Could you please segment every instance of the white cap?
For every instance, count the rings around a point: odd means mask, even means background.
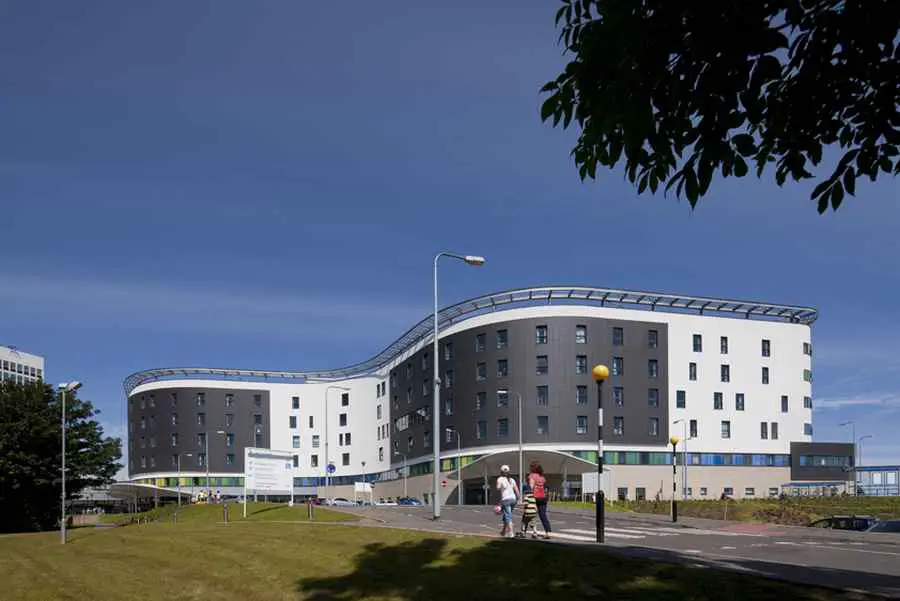
[[[501,472],[504,473],[511,471],[508,465],[502,465],[500,469]]]

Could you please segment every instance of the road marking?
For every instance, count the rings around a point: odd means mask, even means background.
[[[804,541],[804,544],[814,546],[818,546],[822,545],[822,543],[817,541]]]
[[[596,532],[592,530],[576,529],[563,529],[561,533],[567,533],[567,536],[572,536],[577,537],[572,540],[596,540]],[[605,531],[605,537],[610,538],[635,539],[640,539],[646,537],[636,535],[624,534],[613,532]],[[551,536],[562,536],[560,533],[551,533]]]
[[[763,537],[763,535],[739,532],[732,532],[694,528],[679,528],[662,527],[654,529],[659,532],[665,532],[679,534],[706,535],[737,537]]]
[[[701,554],[704,553],[700,550],[691,549],[687,549],[682,551],[683,553],[692,554]]]
[[[635,534],[645,536],[678,536],[674,533],[653,531],[654,530],[640,529],[631,529],[612,527],[607,527],[605,528],[607,532],[613,532],[625,534]]]
[[[724,546],[720,548],[723,550],[734,550],[737,548],[733,546]]]

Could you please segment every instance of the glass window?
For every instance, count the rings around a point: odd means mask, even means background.
[[[657,359],[648,359],[648,378],[657,378],[659,374],[659,364]]]
[[[689,423],[689,437],[694,438],[698,437],[698,423],[696,419],[692,419]]]
[[[576,325],[575,338],[575,344],[587,344],[587,327],[584,325]]]
[[[204,448],[206,443],[206,433],[199,433],[197,436],[197,447],[202,448]]]
[[[811,423],[804,423],[803,426],[803,432],[805,436],[812,436],[813,434],[813,428]]]
[[[724,408],[723,397],[723,393],[719,392],[714,392],[714,410],[723,410]]]
[[[651,437],[659,437],[659,418],[651,417],[648,421],[648,435]]]
[[[698,380],[697,379],[697,365],[695,362],[691,362],[690,364],[689,362],[689,380],[694,381]]]
[[[812,373],[810,369],[804,369],[803,372],[803,378],[804,382],[812,382]]]
[[[735,409],[738,411],[745,411],[745,397],[744,393],[735,393]]]
[[[761,380],[762,384],[769,384],[770,378],[769,368],[767,367],[762,367],[761,370]]]
[[[612,366],[612,376],[620,376],[624,375],[624,359],[621,357],[613,357]]]
[[[508,367],[508,359],[497,359],[497,377],[507,377],[509,372]]]
[[[422,388],[422,396],[428,396],[429,392],[431,391],[431,387],[432,383],[428,379],[424,379],[423,381]]]
[[[730,365],[724,364],[720,366],[720,378],[721,382],[726,382],[724,383],[730,382]]]
[[[620,416],[614,416],[613,421],[613,434],[617,436],[624,436],[624,417]]]
[[[576,434],[583,435],[587,433],[588,425],[588,416],[576,416]]]
[[[346,413],[343,413],[339,414],[339,426],[344,427],[346,427],[348,423],[348,414]]]
[[[444,414],[447,416],[452,416],[454,413],[454,400],[452,395],[448,394],[444,400]]]
[[[296,429],[297,427],[297,417],[295,416],[289,416],[289,428],[292,429]]]
[[[659,389],[655,388],[649,388],[648,391],[648,406],[654,408],[659,408]]]
[[[475,341],[475,352],[483,352],[486,347],[486,336],[484,333],[476,334]]]
[[[453,359],[453,342],[445,342],[443,346],[444,352],[444,360],[449,361]]]
[[[383,405],[379,404],[376,407],[376,419],[380,420],[381,418],[382,420],[382,406]]]
[[[345,407],[349,406],[350,402],[350,394],[345,392],[346,393],[342,393],[341,398],[341,406]]]
[[[342,465],[345,466],[349,466],[350,464],[350,453],[343,453],[342,456]]]
[[[477,422],[476,433],[476,438],[479,440],[485,440],[487,437],[487,423],[484,419]]]
[[[693,352],[702,352],[702,335],[698,334],[693,334]]]
[[[764,338],[761,342],[761,356],[766,357],[771,357],[771,345],[770,340]]]
[[[446,370],[444,380],[444,387],[448,389],[454,387],[454,370]]]
[[[548,344],[548,327],[545,325],[541,325],[535,327],[535,340],[536,344]]]
[[[509,420],[506,418],[501,418],[497,420],[497,437],[508,437],[509,433]]]
[[[171,425],[176,426],[178,425],[178,414],[174,412],[170,414],[170,417]]]
[[[587,386],[576,386],[576,404],[583,405],[588,403],[588,393]]]
[[[542,415],[537,416],[537,420],[536,435],[549,435],[549,416]]]
[[[654,329],[650,329],[648,332],[648,348],[657,348],[659,343],[659,337],[658,330]]]
[[[812,403],[812,398],[809,396],[804,396],[803,399],[803,407],[806,409],[811,409],[813,408]]]
[[[310,415],[308,419],[308,427],[311,429],[315,428],[314,427],[314,416]]]
[[[476,393],[476,410],[480,410],[485,406],[486,398],[486,393],[482,391]],[[498,392],[498,403],[499,401],[499,390]]]
[[[319,448],[320,444],[320,436],[318,435],[313,435],[312,438],[312,447],[315,448]]]
[[[723,420],[721,423],[721,439],[730,439],[731,435],[731,422],[727,420]]]
[[[233,447],[235,443],[235,435],[232,433],[227,433],[225,438],[226,446],[227,447]]]
[[[784,413],[788,413],[789,411],[789,397],[786,395],[782,395],[781,398],[781,412]]]
[[[779,438],[778,433],[778,423],[773,421],[770,425],[770,435],[772,440],[776,440]]]
[[[256,407],[261,407],[262,399],[262,395],[260,394],[254,394],[253,397],[253,402]]]
[[[549,373],[549,369],[548,356],[544,355],[536,356],[536,375],[546,375]]]
[[[172,433],[170,436],[170,445],[174,447],[178,446],[178,442],[179,438],[177,433]]]
[[[429,354],[426,352],[424,352],[421,357],[421,368],[423,372],[427,371],[429,367]]]
[[[763,441],[768,439],[768,423],[766,422],[761,422],[760,425],[760,437]]]
[[[507,348],[508,344],[508,332],[506,329],[497,330],[496,349],[502,349]]]
[[[300,437],[299,435],[296,435],[292,436],[292,447],[295,448],[299,448],[300,446]]]
[[[676,408],[682,409],[686,408],[686,390],[676,390]]]
[[[624,329],[621,327],[613,327],[613,346],[620,346],[624,345]]]
[[[292,399],[292,409],[296,410],[300,409],[300,400],[299,396],[293,396]]]
[[[583,375],[587,373],[587,355],[577,355],[575,363],[575,375]]]
[[[411,362],[410,362],[406,364],[406,378],[410,380],[413,376],[413,366]]]
[[[613,401],[615,406],[620,407],[624,407],[624,388],[621,386],[615,386],[613,389]]]
[[[319,460],[318,455],[314,454],[310,456],[310,467],[313,468],[317,468],[319,464]]]
[[[197,406],[200,407],[205,406],[205,404],[206,396],[204,392],[198,392],[196,398]]]
[[[508,407],[509,403],[509,391],[506,389],[497,389],[497,407],[502,408]]]
[[[197,416],[197,425],[201,427],[205,427],[206,423],[206,418],[205,413],[198,413]]]
[[[808,342],[803,342],[803,354],[811,356],[812,354],[811,344]]]
[[[721,336],[720,339],[720,353],[723,354],[728,354],[728,337],[726,336]]]
[[[538,406],[547,406],[549,402],[549,390],[547,385],[540,385],[536,387],[536,402]]]

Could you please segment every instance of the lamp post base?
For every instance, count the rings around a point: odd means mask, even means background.
[[[605,495],[603,491],[599,490],[596,497],[596,543],[603,543],[605,540],[605,530],[604,526],[605,522]]]

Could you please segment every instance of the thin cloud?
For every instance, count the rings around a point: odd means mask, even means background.
[[[851,407],[866,407],[895,410],[900,408],[900,394],[896,393],[890,393],[878,394],[868,393],[859,395],[835,397],[822,397],[815,400],[815,409],[821,411],[836,410]]]

